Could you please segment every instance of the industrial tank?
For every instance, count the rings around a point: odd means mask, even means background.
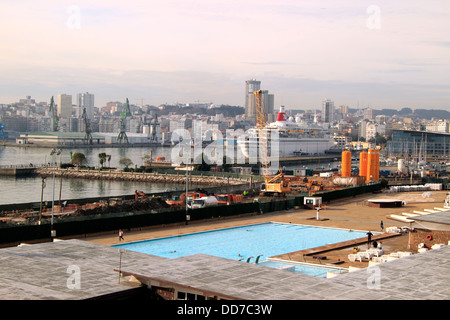
[[[360,161],[359,176],[366,177],[367,175],[367,163],[368,155],[366,151],[362,151],[360,154]]]
[[[369,149],[368,152],[367,166],[367,170],[366,181],[378,181],[379,179],[379,150],[375,149]]]
[[[350,177],[351,175],[351,152],[349,151],[343,151],[342,154],[341,174],[341,177]]]

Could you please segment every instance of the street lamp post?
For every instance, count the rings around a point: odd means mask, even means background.
[[[59,149],[53,148],[50,154],[52,156],[53,166],[53,181],[52,200],[52,204],[51,223],[51,234],[50,234],[52,241],[56,235],[56,230],[53,229],[54,219],[54,206],[55,186],[55,160],[54,156],[56,155],[60,155],[62,151],[63,150]]]
[[[189,219],[190,221],[190,217],[188,213],[188,172],[187,163],[186,166],[186,195],[185,197],[186,203],[185,207],[186,211],[186,218],[185,223],[187,226]]]

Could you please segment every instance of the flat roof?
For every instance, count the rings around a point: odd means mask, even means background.
[[[426,214],[418,216],[415,216],[411,219],[415,220],[420,221],[437,223],[442,224],[450,224],[450,210],[446,211],[443,211]]]
[[[46,243],[0,249],[0,299],[65,300],[89,299],[128,290],[133,287],[132,283],[122,280],[119,284],[118,275],[119,263],[124,273],[134,275],[138,278],[159,281],[160,285],[187,287],[207,292],[215,292],[232,299],[265,300],[328,300],[332,299],[349,300],[377,300],[390,299],[409,300],[413,299],[426,300],[450,299],[450,245],[441,248],[383,263],[376,266],[379,277],[379,289],[368,286],[368,279],[373,279],[374,273],[364,269],[340,275],[329,279],[316,277],[203,254],[198,254],[173,259],[169,259],[79,240],[65,240]],[[79,267],[80,288],[71,288],[67,285],[71,275],[70,270]]]
[[[29,138],[41,137],[56,138],[67,138],[65,139],[74,138],[78,138],[76,139],[82,138],[85,136],[85,132],[31,132],[33,133],[22,134],[21,133],[20,138],[25,138],[26,135]],[[101,135],[97,133],[91,133],[91,134],[94,138],[99,139],[104,138],[104,135]]]

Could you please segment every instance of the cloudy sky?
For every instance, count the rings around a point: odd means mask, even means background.
[[[101,107],[108,101],[126,101],[147,104],[209,102],[220,104],[244,105],[245,80],[256,78],[262,87],[275,95],[275,108],[284,105],[289,109],[317,109],[327,97],[339,105],[380,108],[431,108],[450,109],[450,2],[443,0],[398,0],[394,1],[334,0],[305,1],[299,0],[127,0],[71,0],[0,0],[0,103],[10,103],[29,95],[40,101],[46,101],[60,93],[73,94],[88,92],[95,94],[96,106]]]

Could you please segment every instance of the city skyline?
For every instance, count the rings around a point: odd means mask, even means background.
[[[92,92],[95,96],[96,107],[103,107],[108,101],[124,101],[128,97],[131,103],[152,105],[203,102],[244,106],[245,80],[256,79],[275,96],[275,110],[282,104],[288,109],[321,109],[322,101],[330,98],[336,106],[347,105],[351,108],[408,108],[450,109],[450,86],[447,79],[450,63],[448,32],[450,25],[450,3],[436,1],[395,1],[319,1],[313,2],[286,0],[274,3],[270,1],[179,1],[128,1],[126,5],[119,1],[97,1],[93,3],[83,0],[76,2],[48,0],[38,2],[4,1],[0,4],[3,50],[0,56],[0,103],[12,103],[28,95],[39,101],[49,101],[52,96],[65,93],[74,96],[80,92]]]

